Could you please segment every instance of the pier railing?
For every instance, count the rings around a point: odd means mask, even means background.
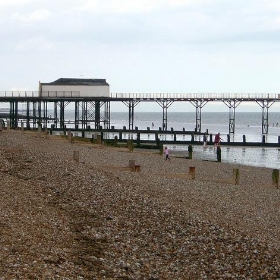
[[[37,97],[39,96],[39,92],[37,91],[0,91],[0,98],[3,97]]]
[[[120,98],[143,99],[175,99],[179,100],[198,99],[212,100],[218,99],[216,100],[231,99],[240,99],[238,100],[247,99],[245,100],[253,99],[251,100],[258,99],[274,99],[272,100],[279,99],[280,101],[280,94],[276,93],[271,94],[269,93],[111,93],[111,98]]]
[[[236,99],[241,100],[250,100],[261,99],[280,100],[280,93],[111,93],[109,97],[113,99],[132,99],[153,100],[162,99],[185,100],[201,99],[210,100]],[[39,91],[0,91],[0,98],[11,97],[17,98],[18,97],[24,98],[25,97],[39,97]],[[61,92],[51,92],[51,94],[43,97],[67,97]],[[67,94],[68,97],[77,97],[76,91],[75,94],[71,95]]]

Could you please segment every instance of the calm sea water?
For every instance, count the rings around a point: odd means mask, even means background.
[[[248,147],[228,147],[222,144],[222,161],[247,165],[274,168],[279,168],[280,164],[280,150],[276,148]],[[236,112],[235,133],[230,140],[242,143],[243,135],[246,135],[246,142],[262,142],[262,112]],[[207,130],[211,134],[221,133],[221,137],[226,141],[229,130],[229,113],[225,112],[202,112],[201,121],[202,132]],[[194,130],[196,121],[196,112],[169,112],[167,116],[168,120],[168,129],[172,128],[175,130]],[[145,129],[149,126],[151,130],[158,130],[159,127],[162,127],[162,112],[135,112],[134,117],[134,125],[141,129]],[[271,112],[268,117],[269,121],[268,135],[265,142],[273,143],[277,143],[280,132],[280,113],[275,112]],[[128,127],[129,121],[129,117],[128,112],[111,112],[111,126],[115,126],[116,129],[120,129],[124,126]],[[216,152],[212,146],[208,146],[205,150],[202,146],[194,146],[194,157],[201,159],[216,160]],[[187,147],[182,145],[169,145],[170,150],[177,154],[187,155]],[[74,114],[65,112],[65,117],[71,119]],[[159,135],[160,139],[164,140],[169,136]],[[187,136],[180,136],[187,140]],[[150,135],[146,135],[147,138],[154,136]],[[132,138],[137,136],[131,135]],[[130,135],[125,136],[130,137]]]
[[[246,135],[246,142],[262,142],[262,114],[258,112],[252,112],[248,113],[244,112],[236,113],[235,128],[235,132],[233,141],[242,142],[243,138],[243,135]],[[229,132],[229,113],[223,112],[219,112],[215,113],[211,112],[202,112],[201,121],[201,129],[203,133],[207,129],[210,134],[215,134],[220,131],[222,139],[226,140]],[[195,112],[170,112],[168,115],[168,129],[172,127],[176,130],[189,130],[193,131],[195,129],[196,117]],[[162,127],[162,113],[158,112],[136,112],[134,119],[134,125],[141,129],[145,129],[149,126],[151,130]],[[278,135],[280,135],[280,113],[271,112],[273,113],[269,113],[269,133],[267,137],[267,142],[276,143],[278,142]],[[128,113],[111,113],[111,125],[113,125],[117,128],[121,128],[125,125],[128,126]]]

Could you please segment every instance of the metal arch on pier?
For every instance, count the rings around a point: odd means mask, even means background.
[[[228,106],[229,110],[229,134],[234,134],[235,132],[235,110],[237,107],[241,102],[241,101],[234,99],[229,99],[227,100],[223,100],[224,103]]]
[[[129,109],[129,129],[132,130],[134,129],[134,109],[140,101],[137,101],[133,100],[131,101],[122,101]]]
[[[268,110],[275,101],[276,100],[263,99],[265,100],[256,100],[257,103],[261,106],[262,110],[262,134],[268,134],[268,129],[269,125],[268,118]]]
[[[201,109],[205,106],[208,101],[202,99],[202,100],[197,99],[193,101],[190,101],[190,103],[196,107],[196,129],[195,127],[196,132],[201,132]]]
[[[162,101],[157,101],[157,103],[161,106],[163,110],[162,121],[162,129],[165,131],[167,131],[167,127],[168,123],[167,120],[168,120],[167,116],[168,112],[168,108],[172,105],[174,101],[169,100],[165,101],[166,100],[160,100]]]

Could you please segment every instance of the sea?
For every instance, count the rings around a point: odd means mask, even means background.
[[[278,169],[280,165],[280,148],[260,147],[245,147],[227,146],[226,144],[229,131],[229,112],[201,112],[201,132],[207,132],[214,135],[220,131],[222,142],[222,161],[225,162]],[[262,112],[236,112],[235,117],[235,133],[230,135],[231,141],[238,142],[242,142],[245,134],[247,142],[262,142],[263,137],[262,130]],[[179,130],[194,131],[196,124],[196,112],[168,112],[167,117],[167,130],[172,128],[176,131]],[[163,126],[163,116],[162,112],[134,112],[134,127],[138,127],[138,130],[150,128],[151,131],[156,130]],[[268,134],[264,136],[267,143],[278,143],[278,136],[280,136],[280,113],[276,112],[269,112],[268,117]],[[204,160],[216,160],[216,151],[211,144],[205,148],[201,145],[193,145],[193,157]],[[128,129],[129,123],[129,116],[128,112],[111,112],[110,119],[110,126],[114,126],[117,129],[122,129],[125,125]],[[188,156],[187,145],[181,145],[167,144],[167,146],[174,155]],[[71,123],[73,122],[74,110],[65,111],[65,123],[71,130]],[[177,135],[177,140],[190,140],[191,135]],[[136,134],[127,134],[122,135],[124,139],[136,139]],[[141,139],[153,139],[154,135],[152,132],[151,134],[141,135]],[[171,135],[158,134],[162,141],[170,139]],[[202,136],[196,136],[196,140],[202,141]],[[107,135],[110,138],[115,135]],[[90,135],[85,137],[91,137]]]
[[[219,131],[223,140],[221,145],[222,157],[223,162],[277,169],[280,167],[280,148],[256,147],[239,147],[226,145],[227,136],[229,133],[229,112],[202,112],[201,117],[201,131],[215,135]],[[231,137],[231,141],[239,142],[243,141],[244,134],[247,142],[262,142],[262,112],[238,112],[235,116],[235,133]],[[181,130],[194,131],[196,122],[196,112],[168,112],[167,119],[168,129]],[[162,112],[138,112],[134,114],[134,125],[141,129],[146,129],[148,126],[152,130],[162,127]],[[269,112],[268,119],[268,133],[265,138],[266,143],[278,143],[278,136],[280,136],[280,113],[276,112]],[[216,151],[212,145],[209,145],[205,148],[201,145],[193,145],[193,156],[198,159],[205,160],[217,160]],[[128,113],[124,112],[111,112],[111,125],[121,129],[124,125],[128,125]],[[173,154],[184,156],[188,156],[187,146],[183,145],[174,145],[172,144],[167,146]],[[161,140],[165,140],[169,136],[159,135]],[[198,136],[196,140],[202,140],[202,136]],[[187,135],[184,139],[188,140]]]

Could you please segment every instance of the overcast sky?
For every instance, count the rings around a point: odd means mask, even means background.
[[[89,0],[0,0],[0,90],[38,90],[38,82],[51,82],[59,78],[105,78],[110,85],[110,92],[138,92],[186,93],[191,92],[204,93],[215,92],[276,93],[280,92],[280,0],[274,0]]]

